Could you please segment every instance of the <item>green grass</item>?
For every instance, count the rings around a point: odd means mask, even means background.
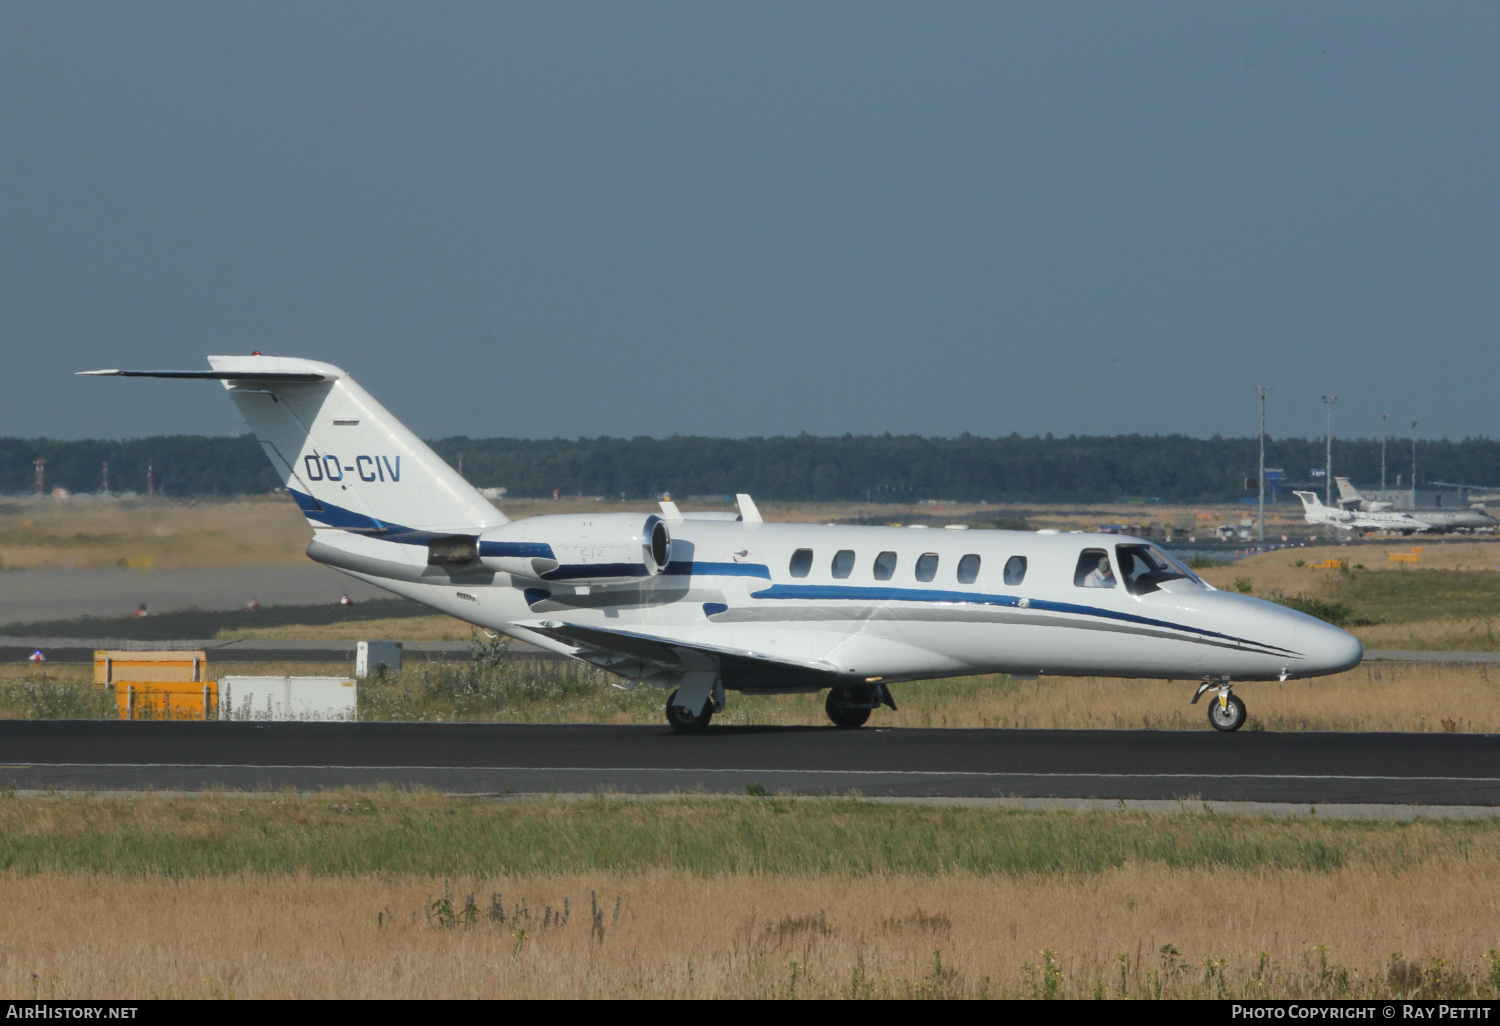
[[[1327,872],[1352,864],[1404,870],[1436,856],[1464,856],[1500,846],[1500,823],[1354,823],[1180,814],[1030,812],[1000,809],[895,805],[854,799],[791,800],[781,798],[500,802],[395,792],[334,792],[304,797],[289,792],[269,797],[218,795],[188,798],[0,797],[0,869],[26,873],[46,871],[199,877],[253,873],[474,875],[636,871],[657,868],[701,876],[743,872],[785,876],[908,874],[1094,874],[1130,863],[1152,863],[1175,869],[1292,870]]]
[[[1500,574],[1438,569],[1404,569],[1379,572],[1352,572],[1337,581],[1334,598],[1353,607],[1359,615],[1381,623],[1399,623],[1441,619],[1492,616],[1500,612]]]
[[[1342,627],[1406,623],[1500,615],[1500,574],[1438,569],[1404,569],[1396,571],[1362,572],[1358,570],[1338,573],[1333,580],[1331,594],[1325,598],[1269,592],[1265,597]]]

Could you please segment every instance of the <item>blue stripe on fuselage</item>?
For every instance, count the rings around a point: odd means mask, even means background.
[[[701,561],[671,561],[662,572],[665,576],[732,576],[761,578],[767,580],[771,579],[768,567],[763,564]]]
[[[773,599],[892,601],[987,605],[1022,609],[1019,596],[918,589],[856,586],[795,585],[778,584],[751,594],[752,599]],[[1027,608],[1040,611],[1068,613],[1165,628],[1267,649],[1286,654],[1295,654],[1283,648],[1199,628],[1127,613],[1071,603],[1029,599]]]
[[[537,542],[521,542],[481,541],[479,545],[479,555],[495,557],[541,558],[556,559],[553,550],[549,544]]]

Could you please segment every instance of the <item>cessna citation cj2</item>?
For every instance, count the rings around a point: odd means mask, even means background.
[[[214,356],[206,371],[88,371],[91,375],[221,380],[313,528],[309,558],[488,630],[602,667],[625,679],[670,689],[665,717],[676,730],[702,730],[732,689],[747,695],[827,691],[827,715],[839,727],[859,727],[881,705],[893,707],[889,682],[992,673],[1201,680],[1192,702],[1212,691],[1208,719],[1217,730],[1233,731],[1246,721],[1245,703],[1231,691],[1241,681],[1313,677],[1351,669],[1363,658],[1360,641],[1334,626],[1279,605],[1213,589],[1177,560],[1146,541],[1113,535],[764,523],[749,496],[739,496],[739,513],[682,513],[666,502],[661,512],[542,515],[511,522],[338,367],[312,360],[255,356]]]

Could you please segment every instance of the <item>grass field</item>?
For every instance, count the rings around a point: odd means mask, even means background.
[[[63,502],[46,499],[0,502],[0,568],[74,569],[125,566],[140,569],[299,563],[312,532],[294,504],[285,495],[181,501],[157,498],[109,499],[80,495]],[[759,502],[764,519],[774,522],[963,523],[984,527],[1003,521],[1070,530],[1090,530],[1102,523],[1167,524],[1186,518],[1208,533],[1217,522],[1237,522],[1244,512],[1240,507],[1152,507],[1112,504],[1051,507],[938,503],[898,504],[783,502]],[[618,511],[657,512],[655,502],[604,503],[573,500],[512,499],[501,503],[509,517],[518,518],[555,513]],[[1267,518],[1277,533],[1307,531],[1300,514],[1276,513]],[[698,502],[682,504],[685,509],[728,510],[732,504]]]
[[[507,659],[491,665],[412,661],[403,673],[360,683],[360,717],[367,720],[661,724],[666,692],[646,684],[628,692],[610,685],[619,679],[579,663]],[[1249,706],[1248,730],[1310,730],[1500,732],[1500,668],[1462,664],[1368,663],[1348,673],[1313,680],[1244,684],[1236,689]],[[986,676],[891,685],[899,711],[876,710],[870,726],[1208,730],[1205,704],[1190,705],[1193,682],[1045,677],[1035,681]],[[92,684],[92,667],[54,664],[43,675],[26,664],[0,664],[0,718],[111,718],[117,715],[113,697]],[[827,725],[822,695],[747,697],[730,692],[727,709],[713,719],[717,725]],[[240,663],[210,662],[210,675],[351,674],[352,666],[321,663]]]
[[[14,997],[1175,997],[1493,997],[1500,993],[1500,914],[1492,883],[1500,869],[1500,824],[1492,822],[1390,824],[1178,815],[1042,813],[837,800],[711,799],[488,802],[418,794],[333,792],[312,796],[0,798],[0,988]]]
[[[312,531],[289,497],[268,496],[230,501],[179,502],[151,499],[101,501],[81,496],[65,502],[39,501],[0,505],[0,569],[74,569],[120,567],[139,569],[301,563]]]

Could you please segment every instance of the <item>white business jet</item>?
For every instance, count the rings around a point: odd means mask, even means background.
[[[1115,535],[765,523],[748,495],[739,497],[739,514],[682,513],[666,502],[661,513],[548,514],[512,522],[340,369],[324,362],[257,355],[210,357],[208,371],[89,371],[96,375],[220,380],[314,529],[307,555],[323,564],[486,629],[604,668],[632,683],[647,682],[670,690],[665,717],[678,730],[701,730],[724,705],[726,689],[752,695],[828,690],[826,713],[840,727],[859,727],[881,704],[894,708],[889,682],[989,673],[1200,680],[1193,702],[1212,690],[1208,719],[1219,731],[1239,729],[1247,716],[1235,682],[1320,676],[1353,668],[1363,656],[1360,641],[1334,626],[1276,604],[1213,589],[1182,564],[1146,541]]]
[[[1482,507],[1469,507],[1458,506],[1449,508],[1436,507],[1428,508],[1416,508],[1404,511],[1408,516],[1427,525],[1428,529],[1443,532],[1482,530],[1492,530],[1500,526],[1500,521],[1488,514]],[[1340,493],[1339,504],[1340,508],[1371,512],[1391,511],[1393,502],[1368,499],[1345,477],[1336,477],[1335,481]]]
[[[1303,504],[1306,521],[1314,525],[1323,525],[1342,530],[1375,530],[1398,531],[1404,534],[1431,530],[1433,525],[1417,519],[1408,513],[1386,510],[1364,511],[1324,505],[1314,491],[1294,491]]]

